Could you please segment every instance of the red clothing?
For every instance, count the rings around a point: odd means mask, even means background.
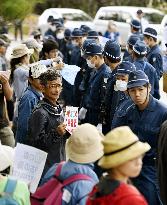
[[[93,191],[90,194],[87,201],[86,205],[148,205],[148,204],[144,198],[134,186],[128,184],[122,183],[120,183],[112,192],[112,193],[105,195],[101,195],[98,188],[98,185],[94,187]],[[103,190],[104,192],[104,189]]]

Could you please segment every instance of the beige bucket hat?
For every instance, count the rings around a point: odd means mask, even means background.
[[[85,124],[79,125],[73,132],[66,144],[66,150],[67,158],[77,163],[83,163],[83,164],[87,163],[91,163],[96,161],[103,156],[103,143],[102,145],[103,136],[97,129],[96,127],[90,124],[86,123]]]
[[[146,152],[151,148],[149,144],[141,142],[138,138],[131,130],[128,126],[123,126],[114,129],[108,133],[105,137],[103,142],[104,148],[104,156],[99,160],[98,165],[104,169],[108,169],[116,167],[128,161],[140,156]]]

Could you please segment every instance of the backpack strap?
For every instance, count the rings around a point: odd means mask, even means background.
[[[17,184],[17,180],[10,179],[8,178],[6,186],[4,192],[9,194],[13,194],[13,193],[15,190]]]
[[[65,163],[65,161],[63,161],[59,163],[57,167],[55,172],[54,177],[58,178],[61,172],[62,167]]]
[[[74,174],[76,175],[72,175],[72,176],[68,178],[63,181],[63,187],[68,185],[76,181],[82,180],[86,180],[93,181],[93,180],[90,176],[83,174]]]

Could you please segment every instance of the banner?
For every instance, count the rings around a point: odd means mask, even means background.
[[[78,107],[66,106],[66,109],[64,122],[66,126],[66,130],[71,134],[72,134],[72,132],[78,125]]]
[[[11,177],[12,177],[16,179],[21,180],[27,183],[29,187],[30,192],[33,193],[36,191],[37,187],[41,177],[43,171],[47,156],[47,153],[43,151],[33,147],[26,145],[17,143],[15,150],[14,162]]]

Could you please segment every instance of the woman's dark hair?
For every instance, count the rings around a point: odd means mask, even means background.
[[[56,71],[52,69],[50,69],[40,75],[39,79],[41,84],[45,86],[47,86],[48,81],[58,80],[56,79],[61,78],[60,74]]]
[[[14,76],[14,70],[16,69],[16,65],[17,65],[22,62],[21,61],[26,55],[27,57],[27,54],[21,57],[17,58],[15,58],[11,59],[10,64],[11,73],[10,76],[10,83],[12,83],[14,79],[13,80]]]
[[[57,49],[57,51],[59,47],[58,42],[57,42],[53,40],[49,39],[50,40],[46,40],[43,44],[43,47],[40,55],[40,59],[45,59],[45,53],[48,53],[52,50]]]

